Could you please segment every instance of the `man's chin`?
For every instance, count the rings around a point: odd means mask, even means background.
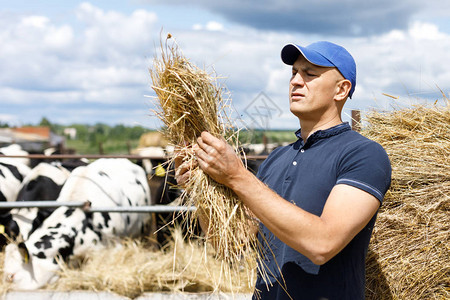
[[[296,102],[291,102],[290,107],[290,111],[295,115],[303,114],[307,113],[306,109],[303,107],[302,103]]]

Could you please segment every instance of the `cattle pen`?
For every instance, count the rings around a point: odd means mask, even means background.
[[[83,208],[84,211],[89,212],[102,212],[125,213],[166,213],[187,212],[196,210],[196,207],[192,206],[182,206],[155,205],[135,207],[91,207],[89,202],[55,202],[54,199],[36,199],[33,201],[7,202],[0,202],[0,209],[27,208],[56,208],[62,206],[74,208]],[[43,160],[43,161],[48,160],[79,159],[86,159],[93,160],[103,158],[122,158],[132,160],[152,159],[155,160],[167,160],[171,157],[165,156],[152,156],[130,155],[113,155],[91,154],[87,155],[65,154],[55,154],[51,155],[39,154],[17,155],[4,155],[0,154],[0,157],[9,158],[23,158]],[[245,157],[248,160],[264,160],[268,155],[250,155]]]
[[[85,288],[74,288],[67,290],[40,290],[31,291],[9,290],[2,295],[0,299],[53,299],[57,298],[72,299],[118,299],[122,300],[131,299],[220,299],[251,299],[251,294],[247,292],[216,292],[212,294],[210,291],[204,289],[197,291],[186,292],[150,291],[145,292],[136,297],[133,293],[117,293],[116,291],[108,289],[104,291],[100,289],[95,291],[90,291]],[[43,209],[52,209],[62,207],[66,207],[72,209],[80,209],[87,213],[117,213],[147,214],[159,215],[157,214],[173,215],[195,211],[196,207],[192,206],[157,204],[130,207],[118,206],[91,206],[90,201],[83,201],[57,202],[56,199],[41,199],[37,198],[30,201],[0,202],[0,210],[32,208]],[[44,162],[87,159],[91,162],[96,160],[105,158],[114,159],[127,159],[135,162],[146,159],[166,162],[172,157],[168,156],[121,155],[115,155],[91,154],[87,155],[67,154],[54,154],[50,155],[38,154],[29,154],[27,155],[0,155],[0,158],[19,158],[32,159]],[[150,183],[154,177],[158,182],[164,181],[164,177],[156,178],[156,174],[147,174],[147,179]],[[246,160],[264,160],[267,156],[247,156]],[[200,253],[204,250],[200,249],[195,251]],[[161,256],[161,260],[166,259]],[[153,229],[160,228],[155,226]]]
[[[195,210],[195,207],[173,206],[157,205],[134,207],[98,207],[92,208],[89,202],[55,202],[54,199],[35,199],[35,201],[5,202],[0,204],[0,209],[27,208],[56,208],[62,206],[74,208],[82,208],[87,212],[95,212],[138,213],[160,213],[183,212]],[[133,160],[146,159],[165,160],[169,157],[153,156],[127,155],[94,155],[56,154],[51,155],[37,154],[29,154],[27,155],[0,155],[0,157],[11,158],[23,158],[55,161],[53,160],[74,159],[88,159],[93,160],[103,158],[121,158]]]

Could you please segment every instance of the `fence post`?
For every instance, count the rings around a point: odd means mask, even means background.
[[[127,140],[126,145],[127,145],[127,149],[129,156],[131,153],[131,144],[130,140]]]
[[[351,110],[351,116],[352,122],[351,124],[352,130],[359,132],[361,129],[361,114],[360,110]]]

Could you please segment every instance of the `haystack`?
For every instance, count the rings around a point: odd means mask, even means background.
[[[370,112],[367,117],[367,125],[362,134],[380,143],[386,150],[390,158],[393,170],[391,187],[379,212],[372,239],[370,243],[367,264],[367,299],[450,299],[450,123],[450,106],[447,99],[446,106],[435,106],[418,105],[410,108],[384,112]]]

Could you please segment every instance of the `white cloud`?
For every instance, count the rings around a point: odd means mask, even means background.
[[[193,30],[202,30],[203,28],[204,27],[200,24],[194,24],[192,27]]]
[[[22,19],[20,25],[26,27],[34,27],[38,28],[43,29],[47,26],[50,21],[47,17],[41,16],[27,16]]]
[[[211,21],[206,24],[206,29],[210,31],[222,31],[224,28],[223,24],[213,21]]]
[[[137,86],[146,87],[146,55],[152,52],[156,33],[154,27],[157,18],[155,14],[138,9],[129,15],[125,15],[117,12],[106,12],[88,3],[82,3],[77,10],[77,16],[82,26],[81,32],[66,24],[58,25],[45,16],[25,16],[17,18],[13,23],[5,24],[7,29],[0,32],[0,64],[9,71],[0,73],[0,86],[18,90],[22,89],[26,91],[38,90],[77,90],[78,94],[84,92],[93,94],[106,87]],[[59,102],[61,98],[52,96],[51,92],[45,100],[51,102]]]
[[[52,27],[48,30],[44,36],[43,42],[50,48],[48,49],[64,49],[67,47],[72,46],[74,36],[72,28],[69,26],[65,25],[58,28]]]
[[[383,95],[385,93],[402,98],[410,98],[407,102],[415,101],[419,98],[428,97],[434,100],[442,98],[437,86],[446,90],[450,81],[450,71],[444,62],[450,61],[450,54],[447,50],[450,46],[450,36],[440,31],[438,27],[433,24],[420,22],[413,22],[407,31],[393,31],[384,35],[379,38],[361,39],[350,41],[351,47],[357,60],[358,70],[358,78],[355,99],[365,99],[364,107],[372,106],[387,109],[391,107],[393,100]]]
[[[436,40],[443,39],[447,37],[448,38],[449,37],[439,31],[439,27],[433,24],[420,22],[414,22],[414,23],[409,30],[409,35],[413,38],[417,40]]]
[[[214,21],[210,21],[205,24],[207,25],[198,24],[198,23],[193,25],[192,28],[194,30],[198,30],[217,31],[223,31],[224,29],[224,25],[221,23]]]
[[[76,13],[78,19],[86,25],[82,38],[84,43],[80,47],[88,55],[96,56],[99,50],[106,52],[105,55],[111,55],[113,58],[119,51],[123,54],[127,53],[132,53],[139,50],[143,51],[145,47],[152,46],[155,32],[154,25],[157,20],[156,14],[142,10],[136,10],[130,15],[126,15],[113,11],[104,11],[96,7],[89,3],[82,3],[79,7]]]

